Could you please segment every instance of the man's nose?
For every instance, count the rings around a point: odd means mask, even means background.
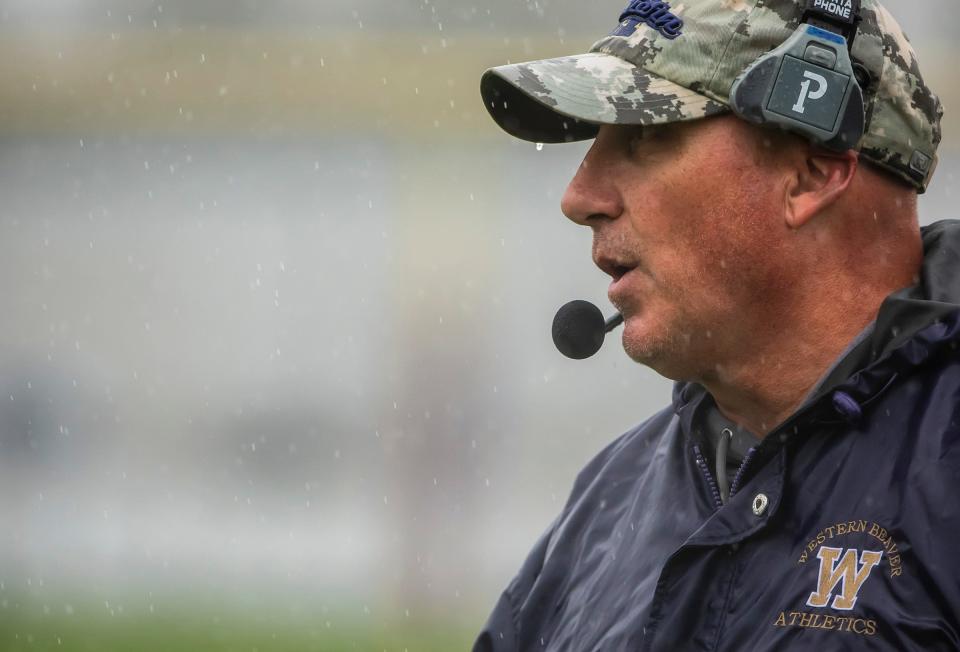
[[[581,225],[592,226],[601,218],[613,219],[619,216],[623,211],[621,197],[615,186],[611,168],[602,164],[592,148],[579,167],[573,178],[569,183],[561,201],[561,209],[564,215],[572,221]]]

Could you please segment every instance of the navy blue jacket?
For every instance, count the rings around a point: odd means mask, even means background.
[[[797,411],[750,451],[732,484],[730,500],[722,505],[696,432],[696,413],[711,397],[700,385],[680,382],[674,386],[673,405],[611,443],[579,474],[566,507],[536,545],[501,597],[474,647],[474,651],[704,650],[960,650],[960,320],[960,222],[946,221],[924,228],[925,261],[919,285],[888,296],[874,323],[837,363]]]

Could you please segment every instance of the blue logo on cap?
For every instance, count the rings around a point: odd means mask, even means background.
[[[638,25],[643,23],[656,30],[668,39],[674,39],[682,34],[683,20],[671,12],[669,3],[661,0],[632,0],[619,18],[620,26],[610,35],[619,36],[628,36],[635,32]]]

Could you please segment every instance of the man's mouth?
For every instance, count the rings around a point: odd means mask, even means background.
[[[621,278],[638,266],[627,261],[621,260],[609,256],[601,255],[596,258],[595,262],[598,267],[612,278],[614,283],[618,282]]]
[[[633,276],[632,272],[636,268],[625,267],[615,275],[612,275],[612,279],[608,289],[608,296],[615,305],[619,306],[623,305],[624,301],[627,297],[627,286],[630,280]]]
[[[615,282],[634,269],[634,267],[623,265],[618,265],[613,268],[613,272],[612,277]]]
[[[633,261],[608,255],[599,255],[595,257],[595,264],[612,278],[608,290],[608,297],[612,303],[620,309],[628,303],[629,297],[627,287],[633,272],[639,265]]]

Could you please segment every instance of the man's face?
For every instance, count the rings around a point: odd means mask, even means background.
[[[726,362],[750,354],[750,339],[776,330],[777,307],[791,291],[788,269],[787,227],[783,220],[785,169],[777,166],[773,155],[764,155],[764,136],[754,128],[731,116],[655,127],[603,126],[562,199],[562,210],[569,219],[593,228],[593,260],[614,279],[607,295],[625,316],[623,347],[632,358],[673,379],[702,379],[714,375]]]

